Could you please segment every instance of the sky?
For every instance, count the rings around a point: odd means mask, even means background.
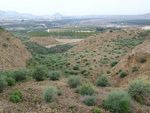
[[[51,15],[57,12],[63,15],[69,16],[82,15],[130,15],[135,14],[133,15],[139,14],[150,13],[150,0],[0,0],[0,10],[7,11],[16,11],[22,13],[27,13],[37,15]]]

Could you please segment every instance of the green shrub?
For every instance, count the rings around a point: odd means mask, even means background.
[[[57,94],[58,96],[62,95],[62,93],[60,89],[58,89]]]
[[[79,65],[75,65],[73,68],[73,70],[79,70]]]
[[[119,61],[114,61],[112,62],[111,62],[110,66],[111,64],[111,67],[115,66],[118,62]]]
[[[85,104],[89,106],[94,106],[96,102],[96,98],[93,96],[88,96],[85,101]]]
[[[67,108],[72,109],[76,106],[74,105],[68,105],[70,106]]]
[[[90,65],[90,62],[86,62],[85,65]]]
[[[146,62],[147,60],[145,58],[141,58],[140,61],[142,63]]]
[[[92,113],[101,113],[101,110],[95,108]]]
[[[75,88],[81,84],[82,80],[83,79],[79,76],[77,76],[75,77],[73,76],[68,79],[68,83],[70,87]]]
[[[112,72],[109,70],[107,70],[107,74],[110,74]]]
[[[15,80],[12,78],[8,77],[5,79],[8,85],[10,86],[15,85]]]
[[[46,102],[50,102],[55,99],[56,95],[55,92],[55,88],[52,86],[50,86],[46,88],[43,94],[43,98]]]
[[[96,80],[96,85],[98,86],[102,86],[106,87],[107,86],[111,86],[111,85],[108,78],[106,77],[108,76],[103,76],[99,78]]]
[[[127,74],[127,73],[123,71],[120,73],[120,77],[123,78],[128,75]]]
[[[37,80],[38,81],[43,81],[45,78],[47,74],[45,68],[46,67],[39,65],[41,66],[35,66],[35,69],[34,69],[32,74],[33,78]]]
[[[21,102],[21,98],[17,95],[11,95],[9,99],[9,101],[14,102],[12,103],[16,103]]]
[[[11,93],[11,97],[10,95],[9,101],[13,102],[14,103],[22,102],[21,101],[21,100],[23,96],[21,91],[20,91],[16,88],[15,87]]]
[[[12,95],[16,95],[20,97],[18,98],[22,98],[23,96],[21,91],[16,88],[14,88],[11,94]]]
[[[68,66],[72,63],[68,62],[67,61],[66,66]]]
[[[142,104],[144,104],[144,98],[147,94],[148,95],[150,96],[150,83],[143,78],[139,79],[137,79],[132,82],[131,83],[128,88],[127,90],[129,95],[132,96],[130,97],[136,100],[136,101]]]
[[[39,100],[40,99],[34,98],[33,102],[36,104]]]
[[[86,69],[82,69],[84,70],[81,70],[81,74],[83,74],[88,71]]]
[[[83,83],[81,86],[76,89],[76,92],[82,95],[93,95],[96,91],[93,85],[89,83]]]
[[[122,91],[113,91],[109,93],[107,97],[103,102],[102,104],[104,108],[110,111],[112,111],[116,113],[127,113],[129,109],[129,107],[131,103],[131,101],[129,95],[128,96],[127,92],[120,90]]]
[[[138,71],[138,69],[135,65],[133,68],[132,66],[132,72]]]
[[[15,71],[9,73],[12,77],[12,78],[16,80],[14,81],[18,81],[25,80],[26,79],[27,71],[25,70],[15,70]]]
[[[2,92],[7,85],[7,82],[5,81],[5,77],[1,75],[0,76],[0,94]]]
[[[85,77],[89,75],[89,72],[84,72],[83,74]]]
[[[57,79],[58,81],[61,75],[61,72],[59,71],[53,71],[49,73],[50,80],[56,81]]]
[[[8,47],[8,44],[4,43],[3,44],[4,47]]]

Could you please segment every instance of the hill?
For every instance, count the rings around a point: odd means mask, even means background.
[[[133,49],[132,50],[132,51],[119,61],[119,62],[113,69],[115,73],[120,70],[122,70],[128,73],[128,75],[123,79],[118,76],[115,74],[111,75],[114,76],[111,78],[115,80],[115,84],[117,84],[119,86],[125,86],[131,82],[131,80],[136,79],[142,77],[146,78],[146,79],[150,80],[150,68],[149,70],[150,64],[150,41],[148,40],[143,43],[137,46]]]
[[[1,68],[2,66],[4,70],[8,70],[21,69],[26,67],[26,60],[32,57],[32,56],[25,47],[22,43],[21,41],[14,37],[2,28],[0,26],[0,52],[1,50],[0,58]]]
[[[57,44],[60,44],[60,42],[58,42],[55,38],[47,37],[32,37],[32,39],[31,37],[29,41],[36,42],[41,45],[45,46]]]
[[[0,19],[35,19],[40,17],[30,14],[20,13],[13,11],[0,11]]]

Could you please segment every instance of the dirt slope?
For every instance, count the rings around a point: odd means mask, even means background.
[[[37,42],[39,44],[45,46],[56,44],[60,44],[61,43],[54,38],[46,37],[32,37],[29,41]]]
[[[144,44],[141,44],[135,47],[132,51],[119,61],[119,63],[111,70],[114,70],[114,75],[112,77],[116,83],[117,85],[121,86],[125,86],[131,81],[136,78],[143,77],[144,77],[149,80],[150,80],[150,67],[149,69],[150,65],[150,41],[148,40],[144,42],[142,43]],[[129,74],[124,78],[123,79],[119,77],[120,76],[115,74],[119,69],[120,71],[120,69],[127,72]],[[141,58],[145,58],[147,61],[145,63],[141,63],[140,60]],[[138,71],[132,72],[132,69],[134,66],[138,68]]]
[[[138,36],[138,33],[143,31],[139,30],[132,30],[134,31],[130,30],[125,30],[127,31],[122,30],[122,31],[117,30],[112,32],[108,31],[103,33],[100,33],[96,35],[91,36],[85,40],[81,41],[78,45],[79,46],[76,46],[69,51],[77,51],[86,50],[84,49],[88,50],[99,49],[101,47],[103,48],[104,46],[108,44],[108,43],[103,43],[103,41],[107,41],[108,42],[112,39],[116,39],[118,38],[122,39],[126,38],[130,38]],[[111,44],[110,42],[109,44]]]
[[[3,67],[3,70],[8,70],[21,69],[26,67],[26,60],[32,57],[32,56],[25,47],[20,40],[19,40],[11,35],[6,31],[5,30],[0,32],[0,65],[1,65],[0,67]]]

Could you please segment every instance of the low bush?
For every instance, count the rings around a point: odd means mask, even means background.
[[[56,81],[57,79],[58,81],[61,75],[61,71],[53,71],[51,72],[50,72],[48,76],[50,77],[50,80]]]
[[[35,66],[35,69],[33,70],[32,77],[38,81],[43,81],[45,79],[46,75],[47,75],[46,70],[44,66],[40,65],[41,66]]]
[[[135,100],[141,104],[142,104],[146,103],[144,102],[144,98],[147,94],[148,95],[150,96],[150,83],[143,78],[139,79],[137,79],[132,82],[131,83],[128,88],[127,90],[129,95],[131,96],[131,98],[135,99]]]
[[[115,66],[118,62],[119,61],[114,61],[112,62],[111,62],[110,66],[111,64],[111,67]]]
[[[123,78],[128,75],[127,74],[127,73],[123,71],[120,73],[120,77]]]
[[[132,66],[132,72],[138,71],[138,69],[135,65],[133,68]]]
[[[21,91],[20,91],[16,88],[15,87],[11,93],[11,97],[10,95],[9,101],[13,102],[14,103],[22,102],[21,101],[23,96]]]
[[[75,88],[81,84],[82,80],[83,79],[79,76],[74,76],[76,77],[73,76],[69,78],[68,81],[68,85],[73,88]]]
[[[2,92],[7,85],[7,82],[5,81],[5,77],[1,75],[0,76],[0,94]]]
[[[10,74],[13,79],[15,79],[15,81],[21,81],[26,79],[27,71],[25,70],[16,70],[11,72],[8,74],[9,75]]]
[[[84,70],[81,70],[81,74],[83,74],[88,71],[86,69],[82,69]]]
[[[96,102],[96,98],[93,96],[88,96],[85,101],[85,104],[89,106],[94,106]]]
[[[8,77],[5,79],[8,85],[10,86],[15,85],[15,80],[12,78]]]
[[[12,95],[16,95],[20,97],[21,99],[23,96],[23,95],[21,91],[16,88],[14,88],[11,94]]]
[[[127,92],[120,90],[122,91],[113,91],[108,94],[107,98],[103,101],[102,106],[106,109],[110,111],[112,111],[116,113],[127,113],[129,110],[129,106],[130,108],[131,101],[130,97]]]
[[[101,77],[96,80],[96,84],[97,86],[101,86],[106,87],[107,86],[111,86],[111,85],[108,78],[106,77],[108,76],[103,76]]]
[[[21,98],[17,95],[11,95],[9,99],[9,101],[13,102],[11,103],[16,103],[21,102]]]
[[[43,94],[43,98],[46,102],[50,102],[54,100],[56,98],[56,94],[55,89],[53,86],[50,86],[46,88]]]
[[[109,70],[107,70],[107,74],[110,74],[112,72]]]
[[[145,58],[141,58],[140,61],[141,63],[145,63],[147,60]]]
[[[75,65],[74,67],[73,65],[73,70],[79,70],[79,65]]]
[[[33,102],[36,104],[39,100],[40,99],[34,98]]]
[[[92,112],[93,113],[101,113],[101,110],[95,108]]]
[[[93,85],[89,83],[83,83],[81,86],[76,89],[76,92],[82,95],[93,95],[96,91]]]

